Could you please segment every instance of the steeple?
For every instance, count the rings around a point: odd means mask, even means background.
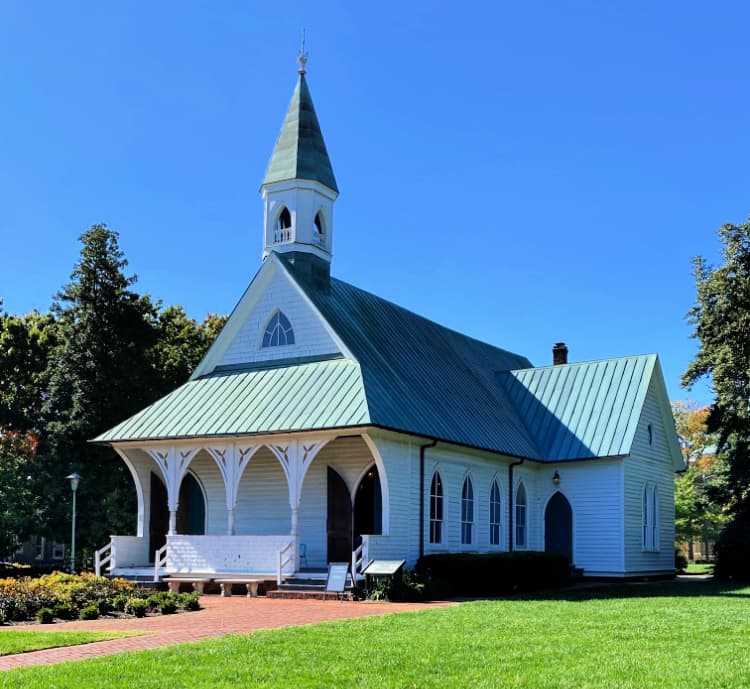
[[[295,261],[313,256],[325,262],[325,272],[328,273],[332,254],[333,205],[338,195],[338,189],[305,76],[307,59],[303,46],[298,59],[298,81],[293,94],[261,186],[265,209],[264,258],[272,251],[292,254],[287,257]]]
[[[263,180],[263,185],[294,179],[315,181],[338,193],[338,188],[305,76],[306,70],[302,66],[299,71],[299,79],[293,94],[283,123]]]

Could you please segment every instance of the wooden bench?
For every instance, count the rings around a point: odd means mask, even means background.
[[[195,591],[202,595],[204,591],[204,587],[206,583],[210,583],[213,579],[209,576],[203,575],[175,575],[163,578],[163,580],[168,586],[170,592],[178,594],[181,583],[190,583]]]
[[[232,585],[237,584],[245,584],[247,591],[247,597],[254,597],[258,595],[258,585],[266,581],[268,577],[249,577],[235,576],[237,577],[216,578],[213,580],[221,586],[221,596],[228,597],[232,595]]]

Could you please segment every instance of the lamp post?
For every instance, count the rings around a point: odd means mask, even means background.
[[[77,472],[74,472],[65,478],[70,481],[73,496],[72,501],[72,516],[71,539],[71,550],[70,571],[73,575],[75,568],[75,546],[76,524],[76,498],[78,486],[81,479],[81,477]]]

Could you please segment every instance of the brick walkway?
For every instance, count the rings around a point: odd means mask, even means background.
[[[256,630],[413,611],[442,606],[446,604],[411,604],[302,600],[274,600],[263,597],[249,599],[238,596],[227,598],[209,595],[201,597],[202,611],[139,619],[82,621],[65,623],[53,626],[30,626],[19,629],[54,631],[134,631],[143,632],[141,636],[103,641],[69,647],[49,649],[0,657],[0,671],[12,668],[77,660],[123,652],[147,649],[233,633],[248,633]],[[1,632],[15,627],[2,627]]]

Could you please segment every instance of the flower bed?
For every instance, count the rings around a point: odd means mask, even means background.
[[[100,577],[87,573],[76,575],[58,572],[35,578],[28,577],[0,579],[0,624],[36,620],[42,623],[50,623],[56,620],[85,619],[95,619],[104,615],[128,615],[141,617],[149,613],[169,614],[181,610],[200,610],[197,593],[177,594],[144,590],[122,579]]]

